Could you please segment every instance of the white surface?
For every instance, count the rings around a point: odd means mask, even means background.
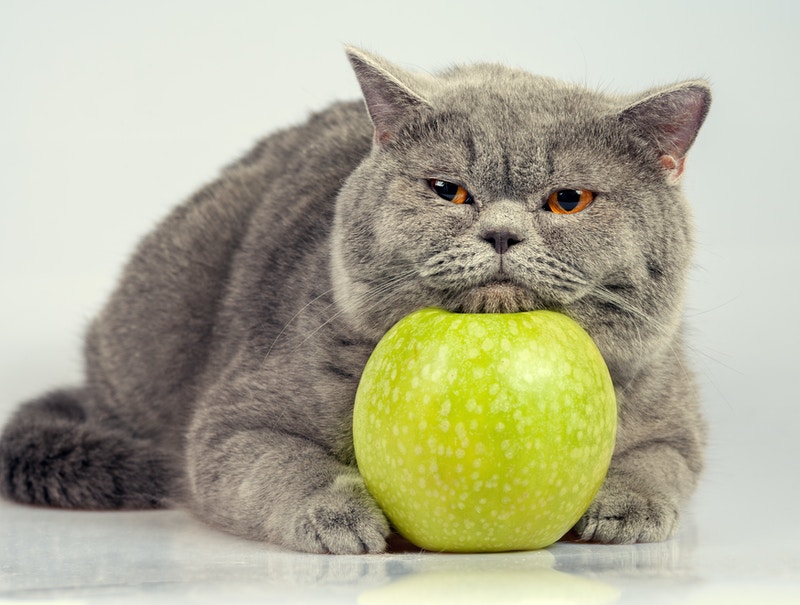
[[[64,603],[249,603],[357,603],[361,605],[419,604],[556,603],[602,604],[613,603],[759,604],[800,602],[800,585],[795,574],[798,566],[797,548],[780,539],[761,543],[745,538],[732,547],[709,541],[694,521],[688,520],[678,538],[666,543],[629,546],[612,546],[559,543],[546,550],[527,553],[452,555],[413,552],[365,556],[304,555],[246,541],[208,529],[183,512],[78,513],[44,509],[33,511],[3,503],[4,546],[0,556],[0,602],[58,601]]]
[[[678,538],[666,544],[626,547],[559,544],[543,552],[477,556],[398,554],[375,557],[328,557],[299,555],[217,534],[182,512],[83,514],[0,504],[0,601],[323,602],[346,603],[495,602],[800,603],[800,529],[797,523],[800,399],[797,394],[798,280],[800,205],[795,201],[800,115],[797,110],[800,4],[783,2],[494,2],[292,2],[276,10],[268,2],[141,1],[135,2],[5,2],[0,5],[0,284],[0,422],[21,399],[80,378],[80,337],[86,323],[101,304],[132,245],[155,221],[264,133],[300,119],[334,99],[355,97],[358,89],[340,48],[343,42],[363,45],[409,67],[431,70],[459,61],[495,60],[613,90],[628,91],[699,75],[710,78],[716,94],[711,114],[689,159],[685,185],[697,211],[698,247],[689,308],[691,338],[712,430],[707,473]]]

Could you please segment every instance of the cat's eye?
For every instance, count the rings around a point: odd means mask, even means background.
[[[446,181],[439,179],[429,179],[428,183],[431,189],[440,197],[455,204],[470,204],[474,202],[471,194],[462,186]]]
[[[558,214],[575,214],[585,209],[594,201],[596,194],[590,190],[580,189],[562,189],[554,191],[548,196],[545,207],[552,212]]]

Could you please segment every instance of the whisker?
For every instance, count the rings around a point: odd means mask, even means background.
[[[408,271],[393,276],[376,288],[365,293],[359,296],[353,306],[359,309],[359,316],[363,316],[367,314],[371,307],[371,302],[395,288],[398,284],[407,282],[408,278],[416,275],[416,271]],[[347,309],[339,309],[329,317],[310,333],[292,350],[292,354],[296,353],[297,351],[324,328],[343,314]]]
[[[289,319],[272,342],[262,361],[262,364],[266,362],[277,343],[292,323],[309,307],[325,296],[333,292],[333,288],[330,288],[319,295],[307,303]]]
[[[667,339],[669,350],[683,372],[687,377],[691,376],[691,371],[687,366],[685,358],[676,347],[673,341],[673,337],[675,333],[675,328],[668,326],[621,297],[602,286],[595,286],[591,291],[597,298],[613,304],[623,311],[628,313],[654,328],[656,332]],[[634,323],[640,344],[644,345],[639,322]],[[703,354],[699,350],[686,342],[685,347],[694,353]]]

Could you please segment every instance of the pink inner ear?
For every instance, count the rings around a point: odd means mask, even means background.
[[[671,179],[676,180],[682,175],[685,164],[685,157],[676,160],[672,155],[661,155],[659,160],[663,168],[670,173],[669,176]]]
[[[379,144],[385,143],[393,136],[392,127],[394,115],[392,106],[378,95],[373,95],[368,101],[368,106],[375,130],[374,131],[374,141]]]

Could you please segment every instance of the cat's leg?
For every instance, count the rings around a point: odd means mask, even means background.
[[[692,375],[673,350],[658,367],[658,371],[642,372],[624,388],[618,390],[619,421],[615,451],[606,480],[586,513],[574,528],[583,540],[607,543],[655,542],[669,539],[677,530],[681,511],[696,487],[703,465],[703,452],[705,444],[705,424],[699,412],[699,393]]]
[[[661,359],[653,358],[648,368],[640,371],[632,378],[617,385],[618,424],[615,449],[606,479],[591,505],[573,529],[582,540],[604,543],[624,544],[663,541],[673,536],[678,528],[681,512],[695,489],[703,466],[703,452],[705,444],[705,423],[699,411],[699,393],[694,379],[677,346],[666,349]]]
[[[25,404],[12,416],[0,437],[0,494],[19,503],[83,509],[155,508],[165,505],[177,485],[178,477],[174,461],[156,449],[151,442],[139,439],[120,429],[107,426],[91,418],[84,404],[86,393],[83,389],[55,391]]]
[[[223,414],[207,410],[196,418],[189,436],[187,455],[192,506],[196,513],[206,521],[227,531],[253,539],[271,542],[296,550],[320,553],[355,554],[385,551],[389,527],[387,520],[368,492],[356,468],[338,461],[328,448],[305,437],[268,426],[269,419],[246,418],[229,409]]]
[[[662,541],[671,537],[678,528],[680,512],[696,480],[696,474],[688,465],[686,459],[671,446],[660,443],[655,443],[626,453],[614,459],[604,484],[595,499],[574,529],[582,540],[605,543],[629,543]]]

